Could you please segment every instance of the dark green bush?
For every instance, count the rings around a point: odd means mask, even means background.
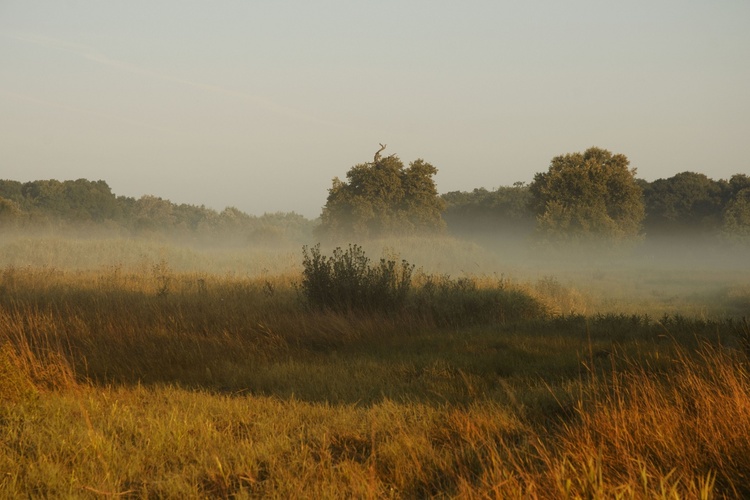
[[[395,261],[382,258],[377,265],[373,265],[360,246],[351,244],[344,250],[337,246],[331,257],[321,254],[319,245],[312,247],[303,246],[303,276],[301,286],[302,295],[309,305],[316,308],[340,311],[359,310],[391,311],[403,308],[411,285],[411,277],[414,267],[403,259],[400,264]]]

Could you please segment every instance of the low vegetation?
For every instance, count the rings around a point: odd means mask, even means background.
[[[587,265],[586,277],[577,271],[512,277],[463,273],[454,277],[439,269],[443,256],[417,256],[419,245],[435,248],[435,241],[407,241],[408,261],[397,257],[393,240],[383,260],[371,261],[362,247],[296,250],[296,257],[257,254],[245,273],[201,270],[211,254],[130,242],[135,255],[104,264],[113,242],[29,239],[12,242],[19,251],[12,260],[5,245],[0,282],[0,495],[8,497],[321,497],[408,498],[438,496],[469,498],[704,498],[749,496],[750,472],[750,325],[741,317],[750,311],[750,293],[739,284],[696,295],[679,292],[687,279],[680,273],[624,272]],[[382,307],[370,307],[344,297],[381,282]],[[336,286],[345,285],[329,304],[313,299],[320,282]],[[631,299],[616,295],[617,309],[596,287],[612,289],[615,282]],[[232,254],[219,254],[228,267],[244,261]],[[66,267],[70,252],[91,260]],[[441,240],[447,256],[457,243]],[[429,267],[413,268],[411,262],[434,262]],[[36,251],[35,265],[21,260]],[[491,258],[476,249],[471,259]],[[579,275],[578,290],[566,276]],[[645,292],[651,303],[647,308],[640,301]],[[624,275],[644,278],[627,284]]]
[[[303,247],[303,276],[301,286],[302,294],[309,305],[325,310],[349,311],[355,309],[385,312],[403,309],[409,293],[414,266],[403,260],[398,264],[395,260],[382,258],[378,265],[373,266],[361,247],[357,245],[349,245],[348,249],[336,248],[330,258],[320,252],[320,244],[312,248]]]

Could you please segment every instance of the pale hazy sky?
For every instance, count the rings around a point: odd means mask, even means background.
[[[106,180],[118,196],[156,195],[178,203],[203,204],[220,210],[229,205],[251,213],[293,210],[313,218],[319,214],[334,176],[344,177],[350,166],[370,160],[382,141],[406,163],[420,157],[436,165],[439,192],[498,187],[532,179],[535,172],[547,170],[551,157],[596,145],[628,156],[640,177],[651,180],[691,169],[717,179],[750,172],[750,0],[606,0],[482,1],[401,0],[351,1],[0,0],[0,178],[24,181],[48,178]]]

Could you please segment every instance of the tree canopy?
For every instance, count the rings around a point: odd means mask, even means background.
[[[626,157],[593,147],[587,151],[553,158],[548,172],[537,174],[532,185],[521,183],[489,190],[481,187],[468,192],[454,191],[438,196],[433,177],[438,170],[420,158],[407,167],[395,156],[376,155],[372,162],[356,165],[348,172],[345,182],[335,178],[319,222],[294,213],[273,213],[255,217],[230,206],[220,211],[201,205],[177,204],[150,194],[137,198],[115,195],[104,180],[39,180],[27,182],[0,179],[0,226],[4,231],[28,228],[99,229],[133,235],[172,236],[198,241],[276,244],[308,241],[315,231],[318,236],[363,237],[440,232],[445,228],[455,236],[508,241],[526,238],[535,229],[548,240],[578,239],[582,237],[627,238],[638,235],[641,219],[646,240],[700,237],[701,241],[750,241],[750,176],[738,173],[729,179],[714,180],[701,173],[685,172],[651,182],[634,178],[635,170],[630,170]]]
[[[51,178],[23,183],[11,180],[0,180],[0,228],[14,227],[20,229],[31,227],[59,228],[63,229],[82,228],[89,230],[97,227],[110,231],[141,236],[172,236],[197,241],[245,244],[250,243],[276,244],[308,241],[315,222],[295,213],[267,213],[259,217],[246,214],[234,207],[228,207],[220,212],[202,205],[178,204],[156,196],[146,195],[137,198],[114,195],[105,180],[89,181],[85,179],[59,181]]]
[[[20,217],[22,213],[19,207],[14,201],[4,198],[0,195],[0,226],[12,224],[17,222]]]
[[[671,236],[677,233],[714,231],[720,226],[722,210],[727,196],[725,192],[728,185],[725,181],[715,181],[700,173],[683,172],[666,179],[658,179],[650,183],[643,183],[646,212],[645,227],[649,235]]]
[[[445,202],[439,197],[433,177],[438,171],[435,167],[421,159],[411,162],[406,169],[403,163],[396,155],[381,157],[382,146],[372,162],[355,165],[346,174],[347,182],[334,177],[321,217],[320,233],[331,236],[379,237],[389,235],[438,232],[443,230],[445,225],[441,214]]]
[[[547,172],[536,174],[530,188],[532,196],[532,206],[537,215],[537,229],[541,234],[550,239],[602,238],[619,240],[635,238],[638,234],[645,214],[641,188],[635,180],[636,169],[629,169],[629,161],[625,155],[613,153],[593,146],[583,153],[566,154],[553,158]]]
[[[750,242],[750,187],[747,187],[737,192],[727,205],[723,215],[723,224],[722,228],[725,234],[731,238],[743,241]]]
[[[443,216],[447,224],[449,232],[456,235],[465,236],[484,234],[488,236],[503,237],[511,235],[525,235],[533,230],[535,221],[534,215],[529,208],[531,197],[529,187],[520,181],[511,186],[499,187],[492,191],[482,188],[477,188],[470,192],[452,191],[441,196],[446,204]]]

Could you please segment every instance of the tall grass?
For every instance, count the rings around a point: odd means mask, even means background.
[[[586,388],[578,408],[576,419],[564,428],[559,437],[559,448],[547,459],[572,476],[587,470],[595,481],[586,482],[561,476],[561,484],[577,495],[586,495],[595,489],[621,494],[650,496],[661,491],[686,497],[706,496],[710,489],[731,497],[744,498],[750,495],[750,377],[747,357],[739,352],[705,345],[696,357],[678,349],[673,369],[663,373],[652,373],[647,367],[635,365],[604,380],[594,382]]]
[[[215,394],[163,386],[104,387],[82,386],[16,399],[0,412],[3,431],[0,464],[4,473],[0,491],[6,496],[37,496],[238,497],[409,498],[446,495],[464,498],[681,498],[746,497],[750,466],[748,442],[750,395],[746,357],[707,347],[698,358],[678,357],[674,372],[656,376],[640,369],[568,388],[576,398],[575,413],[550,428],[527,416],[524,408],[481,399],[469,405],[431,404],[385,400],[369,405],[332,405],[271,397]]]
[[[30,349],[38,355],[52,351],[63,356],[79,376],[102,382],[138,382],[178,381],[184,384],[231,388],[241,387],[261,369],[273,370],[275,360],[284,359],[289,363],[308,363],[310,353],[323,353],[364,342],[374,345],[386,345],[394,338],[419,336],[436,328],[497,324],[545,313],[544,298],[521,285],[473,282],[435,278],[418,283],[405,308],[394,312],[312,310],[306,307],[295,275],[262,276],[257,278],[174,272],[164,260],[143,271],[126,271],[118,265],[99,271],[66,271],[50,268],[5,268],[0,283],[0,323],[3,334],[13,345]]]
[[[319,310],[306,307],[299,290],[301,271],[234,273],[187,270],[160,256],[135,265],[120,262],[93,268],[7,265],[0,274],[0,497],[228,497],[413,498],[439,496],[465,498],[698,498],[747,496],[750,471],[750,366],[745,349],[749,336],[746,321],[681,315],[597,314],[586,295],[547,275],[526,283],[495,275],[457,277],[417,271],[404,308],[396,314],[357,310]]]

